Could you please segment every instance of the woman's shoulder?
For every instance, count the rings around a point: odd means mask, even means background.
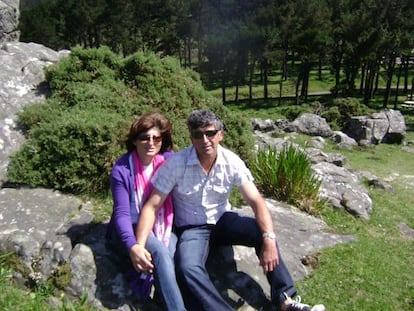
[[[122,155],[116,160],[115,165],[115,166],[118,165],[123,165],[128,164],[129,160],[129,157],[130,153],[125,153]]]
[[[130,153],[125,153],[116,160],[113,166],[112,171],[112,172],[117,171],[122,171],[128,169],[129,169],[129,157]]]

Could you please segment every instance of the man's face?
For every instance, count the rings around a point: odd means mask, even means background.
[[[223,138],[223,130],[217,131],[214,125],[211,125],[206,127],[197,129],[190,132],[192,142],[197,151],[197,155],[201,158],[208,157],[215,157],[217,153],[217,148],[219,144]]]

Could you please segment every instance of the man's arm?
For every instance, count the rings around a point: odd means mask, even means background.
[[[251,182],[245,182],[240,186],[240,190],[246,202],[250,205],[254,212],[257,223],[263,233],[273,233],[273,222],[269,211],[262,196],[255,185]],[[278,252],[276,247],[276,243],[275,239],[267,237],[263,237],[263,246],[260,255],[260,262],[263,268],[264,272],[272,271],[279,262]]]
[[[142,208],[140,213],[135,235],[138,242],[130,248],[130,256],[133,266],[136,270],[141,271],[152,273],[154,267],[152,263],[152,258],[150,253],[145,247],[146,242],[149,235],[153,228],[157,212],[164,202],[167,196],[161,192],[154,188],[149,198]]]

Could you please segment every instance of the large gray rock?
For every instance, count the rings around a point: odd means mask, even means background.
[[[113,309],[128,310],[142,306],[142,302],[137,301],[127,281],[126,272],[128,268],[127,262],[114,254],[105,241],[107,222],[93,223],[92,207],[86,202],[82,202],[78,198],[61,194],[55,191],[44,189],[15,189],[5,188],[0,190],[0,253],[12,252],[18,255],[31,273],[29,277],[34,282],[47,279],[64,264],[69,264],[72,272],[72,278],[66,290],[68,294],[79,297],[87,292],[89,301],[99,310]],[[256,309],[271,310],[269,304],[269,287],[260,267],[254,249],[238,246],[233,248],[229,247],[216,250],[209,260],[209,269],[218,288],[234,307],[239,310],[249,310]],[[272,215],[282,255],[295,280],[299,280],[311,273],[312,267],[302,264],[303,257],[335,244],[350,241],[352,237],[339,235],[331,232],[325,223],[321,220],[303,213],[285,204],[272,200],[266,200]],[[252,215],[251,208],[241,207],[238,211],[247,215]],[[153,303],[152,310],[160,307]],[[23,284],[24,279],[18,283]]]
[[[325,199],[335,208],[344,209],[353,215],[355,215],[364,219],[369,219],[373,208],[372,201],[366,188],[362,184],[359,176],[348,169],[326,162],[322,162],[312,165],[317,177],[322,181],[321,192],[320,196]]]
[[[4,42],[10,42],[19,41],[20,33],[18,29],[19,9],[19,0],[2,0],[0,3],[0,44]]]
[[[334,133],[325,119],[315,114],[308,113],[304,113],[294,120],[290,125],[291,130],[300,133],[306,134],[312,136],[316,136],[329,137]]]
[[[356,140],[361,145],[385,143],[396,143],[400,144],[403,140],[406,134],[406,127],[404,118],[400,111],[389,109],[370,115],[353,117],[349,120],[346,129],[343,131],[349,136]]]
[[[333,246],[337,244],[351,241],[353,237],[330,233],[327,225],[321,219],[302,213],[297,209],[275,200],[265,199],[271,213],[282,257],[295,281],[302,279],[312,273],[312,267],[304,264],[308,256],[316,253],[325,247]],[[254,249],[242,246],[221,247],[217,253],[209,258],[209,270],[216,282],[217,287],[234,307],[240,300],[245,302],[242,306],[238,306],[240,310],[251,310],[251,306],[256,310],[273,310],[269,304],[269,294],[270,288],[256,256]],[[237,211],[248,216],[253,216],[253,212],[249,207],[243,206]]]
[[[18,150],[24,140],[23,136],[16,127],[17,114],[24,106],[32,103],[44,101],[50,92],[45,80],[43,69],[48,66],[57,62],[63,57],[67,55],[69,51],[63,51],[57,52],[41,45],[33,43],[9,42],[2,44],[0,48],[0,61],[2,68],[0,72],[0,175],[0,184],[5,182],[6,169],[8,164],[9,156],[14,152]]]

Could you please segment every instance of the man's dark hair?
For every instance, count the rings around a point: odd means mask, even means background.
[[[208,110],[194,110],[189,116],[187,122],[188,127],[190,131],[193,130],[200,128],[206,127],[212,125],[214,125],[216,130],[223,130],[224,128],[223,122],[220,119],[217,115],[212,112]]]

